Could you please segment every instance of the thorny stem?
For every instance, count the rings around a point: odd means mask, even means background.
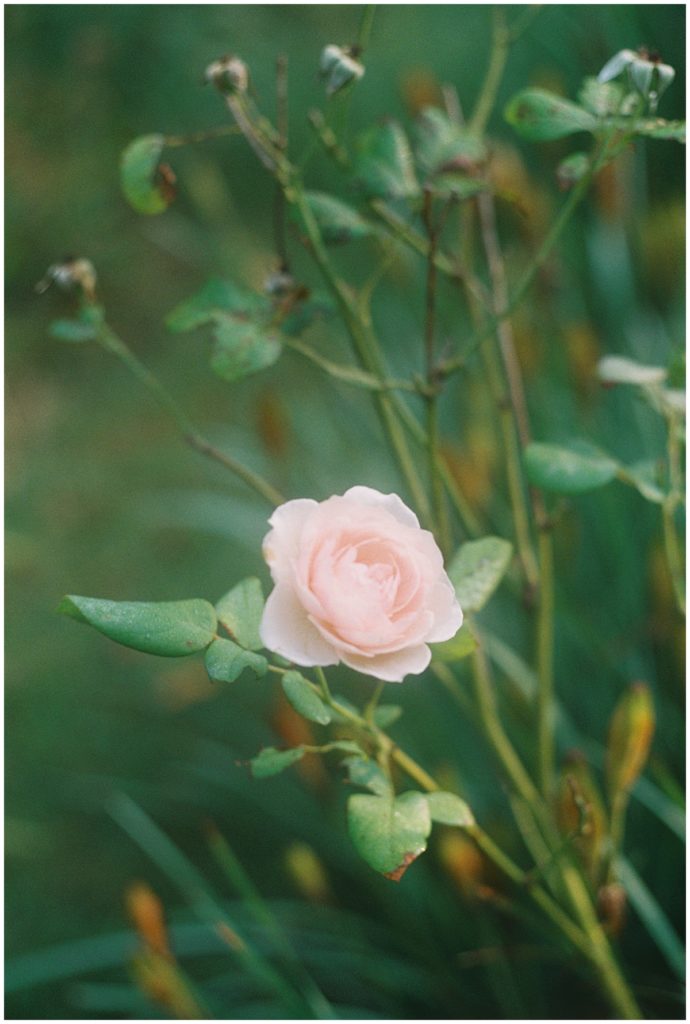
[[[184,440],[195,450],[221,464],[241,479],[272,506],[281,505],[285,500],[282,494],[261,476],[230,455],[219,450],[200,434],[169,392],[153,373],[138,359],[121,338],[106,324],[102,324],[99,329],[97,339],[100,345],[108,352],[118,357],[170,415],[177,426]]]

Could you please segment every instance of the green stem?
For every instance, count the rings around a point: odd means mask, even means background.
[[[540,803],[539,794],[516,751],[504,730],[500,719],[492,681],[486,656],[480,644],[473,653],[472,662],[474,686],[481,722],[499,760],[518,794],[530,805],[534,806]]]
[[[325,248],[318,225],[306,200],[300,183],[294,177],[285,197],[296,206],[302,217],[314,257],[340,309],[358,358],[363,368],[383,381],[385,377],[377,340],[368,323],[364,322],[357,307],[343,283],[335,272]],[[429,503],[389,394],[377,393],[374,399],[380,419],[389,442],[417,508],[423,520],[428,523],[430,519]]]
[[[285,338],[285,347],[297,352],[335,379],[349,385],[371,391],[387,391],[398,390],[419,393],[419,386],[412,381],[401,379],[381,379],[373,374],[368,373],[360,368],[336,363],[328,359],[315,349],[298,338]]]
[[[364,718],[371,727],[375,724],[374,717],[377,706],[385,687],[385,681],[379,681],[376,686],[364,710]]]
[[[665,553],[677,603],[680,610],[685,616],[685,594],[684,561],[677,535],[675,523],[675,512],[678,505],[682,500],[683,493],[681,463],[676,416],[670,415],[667,421],[667,443],[670,492],[662,507]]]
[[[369,4],[364,6],[360,23],[355,47],[358,55],[362,54],[368,46],[376,10],[376,4]]]
[[[194,450],[218,462],[242,480],[273,507],[283,503],[286,498],[267,481],[233,457],[217,449],[204,437],[197,432],[195,427],[165,387],[110,328],[107,324],[102,324],[99,330],[97,340],[104,349],[121,360],[130,371],[149,391],[169,414],[175,423],[183,438]]]
[[[545,525],[539,532],[538,544],[540,580],[537,628],[537,673],[538,681],[537,704],[539,767],[539,776],[543,795],[548,798],[551,791],[554,766],[554,747],[553,722],[554,698],[553,671],[554,596],[553,545],[551,530]]]
[[[478,135],[482,135],[495,105],[496,99],[507,61],[511,40],[511,36],[507,28],[504,13],[499,9],[495,9],[493,13],[493,37],[491,53],[488,67],[482,88],[475,109],[468,126],[470,131]]]

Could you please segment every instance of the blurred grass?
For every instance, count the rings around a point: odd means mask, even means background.
[[[66,307],[58,295],[37,299],[32,289],[48,265],[71,251],[94,259],[111,320],[212,438],[263,471],[285,492],[323,497],[356,482],[398,488],[365,396],[326,381],[293,354],[242,388],[223,385],[206,368],[204,340],[165,334],[163,316],[209,276],[227,274],[256,287],[273,267],[271,187],[239,139],[219,140],[173,153],[180,195],[172,210],[156,220],[136,217],[118,194],[118,154],[136,134],[157,131],[179,134],[223,123],[223,105],[201,82],[205,64],[230,48],[249,61],[257,97],[271,111],[276,53],[290,55],[291,138],[297,154],[311,137],[302,114],[323,102],[315,71],[322,44],[352,39],[361,8],[346,6],[18,6],[6,7],[6,563],[7,951],[13,955],[123,929],[122,892],[133,877],[149,877],[172,908],[178,896],[102,811],[105,797],[115,787],[136,797],[202,868],[212,872],[199,821],[214,816],[268,899],[295,899],[300,895],[282,860],[296,838],[312,844],[326,866],[336,902],[375,927],[374,950],[401,949],[406,971],[431,971],[441,1014],[557,1014],[566,978],[569,1013],[600,1005],[588,987],[577,994],[568,962],[515,964],[457,969],[457,953],[510,942],[501,913],[469,909],[442,869],[435,845],[398,888],[384,884],[357,861],[343,830],[343,787],[317,768],[259,785],[232,764],[293,727],[265,686],[240,682],[229,695],[210,686],[199,663],[173,665],[124,651],[52,614],[64,591],[133,599],[215,598],[246,573],[263,573],[258,547],[269,510],[220,470],[188,453],[146,395],[101,351],[52,342],[46,325]],[[658,457],[662,435],[653,414],[623,389],[603,393],[591,384],[597,357],[616,351],[661,365],[681,342],[683,327],[683,158],[680,146],[641,144],[599,183],[515,322],[536,438],[551,441],[585,433],[625,460]],[[617,485],[571,502],[558,535],[558,693],[579,733],[603,743],[610,710],[626,682],[641,677],[653,687],[660,722],[648,779],[674,804],[683,775],[682,634],[663,565],[657,513],[632,492]],[[500,116],[502,105],[520,86],[547,83],[569,95],[616,50],[647,42],[677,69],[677,80],[661,102],[664,117],[683,117],[684,11],[680,5],[546,6],[513,51],[492,123],[497,166],[524,198],[528,218],[500,210],[508,267],[517,271],[559,205],[552,172],[571,144],[519,145]],[[472,109],[489,45],[489,12],[479,6],[380,7],[363,78],[352,98],[353,131],[388,113],[408,123],[411,105],[447,80],[456,86],[464,109]],[[395,733],[427,763],[456,774],[489,826],[504,829],[506,806],[479,736],[430,677],[394,690],[407,712]],[[443,413],[449,452],[471,499],[505,532],[509,529],[491,413],[474,369],[451,384]],[[632,803],[627,856],[681,933],[681,844],[641,803]],[[417,360],[423,314],[420,266],[398,267],[377,292],[374,312],[392,367]],[[652,1011],[676,1013],[676,988],[663,958],[634,918],[621,943]],[[10,1008],[17,1017],[96,1015],[100,992],[58,978],[15,994]],[[528,624],[508,596],[499,594],[486,615],[487,626],[527,655]],[[383,1000],[383,1013],[424,1015],[425,999],[401,984]],[[532,746],[525,706],[506,685],[505,701],[527,753]],[[374,257],[362,246],[337,258],[359,280]],[[309,166],[309,186],[326,189],[338,179],[320,156]],[[375,1010],[375,980],[362,975],[356,998]],[[118,989],[123,1015],[144,1013],[129,989]],[[452,307],[441,305],[441,330],[458,340]],[[226,1006],[241,1009],[244,996],[229,986]],[[367,692],[363,683],[343,683],[350,693]]]

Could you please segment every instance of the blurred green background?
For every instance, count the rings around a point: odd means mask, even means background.
[[[6,6],[6,746],[6,949],[19,963],[8,1017],[140,1016],[156,1012],[127,986],[123,960],[137,947],[123,908],[123,891],[135,878],[148,878],[175,919],[186,920],[178,893],[105,813],[106,795],[120,789],[139,801],[219,886],[199,825],[208,817],[217,822],[261,890],[299,930],[315,975],[335,1001],[376,1016],[597,1016],[601,999],[564,960],[472,961],[468,950],[522,942],[491,908],[479,914],[461,893],[436,844],[396,888],[359,863],[344,830],[342,782],[317,766],[260,784],[234,763],[269,742],[286,743],[298,728],[267,682],[241,681],[229,692],[210,685],[199,662],[170,663],[127,651],[53,614],[63,592],[135,599],[216,598],[246,574],[266,575],[259,552],[269,510],[237,481],[183,447],[163,414],[120,365],[95,347],[61,345],[47,336],[48,323],[70,307],[65,296],[33,292],[46,267],[70,252],[93,259],[110,321],[214,441],[254,465],[290,496],[324,497],[359,482],[400,491],[366,394],[332,384],[291,352],[269,371],[234,388],[211,376],[204,336],[168,335],[162,321],[171,308],[215,274],[258,288],[276,263],[272,235],[272,185],[241,139],[231,137],[170,151],[180,190],[175,205],[160,218],[137,217],[118,191],[118,156],[133,136],[154,131],[181,135],[225,122],[219,95],[202,84],[205,65],[228,50],[248,61],[258,102],[273,116],[275,56],[289,56],[291,148],[298,155],[310,142],[306,111],[326,103],[315,71],[323,45],[353,40],[362,8],[348,6],[20,5]],[[592,380],[597,357],[615,352],[662,365],[681,347],[684,327],[684,153],[675,143],[638,143],[596,184],[515,323],[535,435],[540,441],[587,435],[624,460],[656,457],[664,450],[661,423],[627,391],[603,392]],[[679,933],[682,929],[682,845],[657,814],[661,805],[677,827],[683,775],[682,638],[662,557],[659,516],[633,492],[616,485],[570,503],[557,538],[558,590],[557,687],[573,723],[560,737],[564,749],[589,736],[597,759],[612,706],[626,683],[643,678],[653,688],[660,723],[648,776],[653,795],[631,806],[628,855]],[[660,104],[662,117],[684,117],[684,9],[682,5],[546,5],[513,50],[491,124],[497,175],[521,197],[524,213],[500,209],[509,272],[519,270],[559,207],[554,169],[573,141],[537,146],[520,143],[500,116],[503,105],[520,87],[538,83],[570,95],[617,50],[648,43],[676,68],[677,79]],[[364,78],[352,95],[351,132],[390,114],[404,123],[448,81],[471,111],[489,52],[490,9],[479,6],[390,6],[378,8]],[[426,763],[462,781],[486,825],[508,836],[506,803],[477,732],[431,678],[415,678],[392,695],[406,708],[395,735]],[[442,414],[448,453],[474,508],[501,532],[510,532],[492,413],[475,367],[450,386]],[[379,287],[373,313],[395,372],[421,366],[422,264],[402,260]],[[651,1014],[679,1016],[678,980],[633,912],[621,946]],[[208,977],[227,1017],[273,1015],[215,956],[192,958],[190,971]],[[499,594],[486,621],[499,636],[529,654],[528,622],[509,595]],[[312,847],[328,880],[318,900],[294,869],[295,842]],[[357,242],[338,262],[357,281],[374,263],[376,253]],[[311,188],[341,187],[327,160],[317,155],[306,174]],[[313,340],[340,359],[347,351],[338,326],[319,326]],[[529,750],[528,719],[517,695],[505,691],[506,711]],[[456,323],[447,298],[440,329],[457,342],[470,327]],[[294,241],[295,267],[313,288],[321,285]],[[64,943],[117,933],[112,945]],[[367,685],[341,682],[350,697],[366,695]]]

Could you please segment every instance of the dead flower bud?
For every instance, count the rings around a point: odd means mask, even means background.
[[[249,73],[247,65],[239,58],[233,55],[226,55],[212,63],[205,69],[205,81],[212,84],[222,93],[227,94],[246,93],[248,87],[249,79]]]
[[[42,279],[35,287],[37,293],[42,294],[53,284],[64,290],[71,290],[79,287],[88,301],[94,301],[97,276],[94,266],[88,259],[72,257],[65,258],[62,262],[51,265]]]

